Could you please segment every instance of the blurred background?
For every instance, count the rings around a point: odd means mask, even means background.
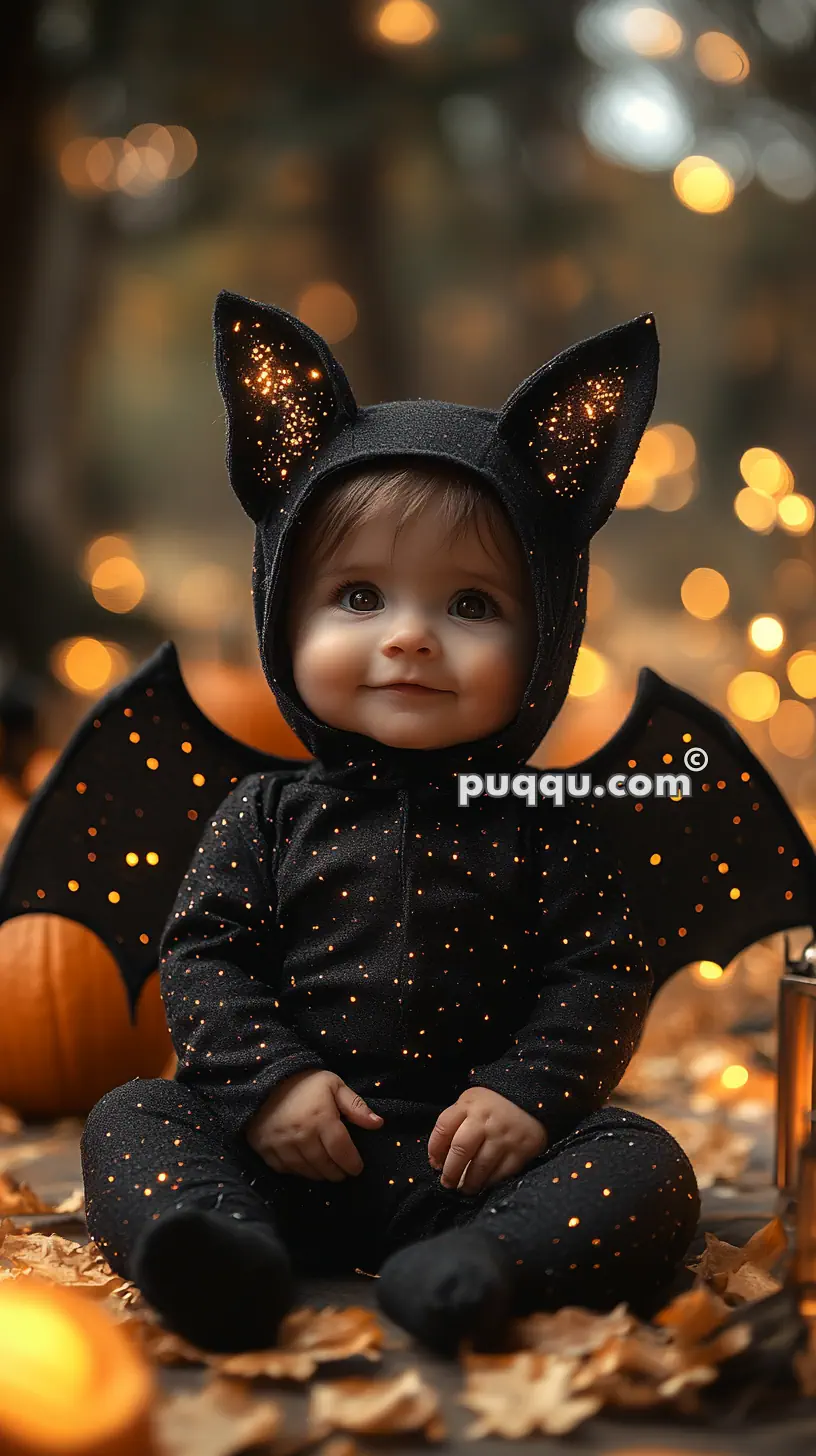
[[[9,14],[2,53],[2,290],[6,364],[0,436],[0,758],[10,824],[92,703],[172,637],[191,693],[213,719],[243,741],[290,755],[296,750],[260,675],[250,597],[252,527],[231,492],[224,467],[224,417],[212,367],[211,310],[221,287],[281,305],[330,341],[361,404],[421,395],[498,408],[522,379],[563,347],[648,310],[655,312],[663,350],[658,405],[615,514],[593,544],[589,620],[569,699],[537,762],[569,765],[602,745],[626,715],[644,664],[726,713],[782,787],[809,835],[816,838],[816,616],[812,447],[816,377],[816,0],[681,0],[645,6],[626,0],[385,0],[303,0],[296,6],[258,0],[40,0]],[[663,993],[677,1001],[672,1036],[704,1037],[692,1086],[705,1105],[768,1103],[772,1050],[766,1042],[783,954],[774,938],[727,967],[694,968]],[[663,1076],[678,1081],[678,1058],[663,1056]]]

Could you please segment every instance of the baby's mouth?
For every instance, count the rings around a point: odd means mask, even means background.
[[[439,695],[444,691],[416,683],[401,682],[378,685],[377,691],[389,691],[409,695],[422,696]]]

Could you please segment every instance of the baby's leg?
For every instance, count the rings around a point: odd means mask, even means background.
[[[500,1340],[502,1317],[575,1304],[602,1311],[624,1300],[641,1313],[653,1312],[693,1237],[699,1213],[699,1197],[692,1167],[683,1151],[664,1129],[637,1114],[607,1107],[583,1120],[572,1133],[535,1158],[523,1172],[472,1197],[444,1195],[451,1228],[393,1253],[382,1265],[377,1293],[385,1312],[426,1343],[451,1352],[463,1336]]]
[[[204,1097],[179,1083],[161,1079],[136,1079],[106,1094],[92,1109],[83,1132],[81,1147],[88,1230],[116,1273],[134,1281],[171,1327],[193,1342],[211,1349],[243,1349],[274,1344],[279,1321],[295,1300],[293,1273],[269,1203],[255,1189],[237,1151],[228,1146],[220,1123]]]

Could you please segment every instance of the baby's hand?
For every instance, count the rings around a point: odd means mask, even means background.
[[[382,1123],[382,1118],[370,1110],[360,1096],[347,1086],[337,1074],[322,1069],[301,1071],[288,1078],[277,1086],[246,1125],[244,1131],[247,1142],[274,1171],[291,1173],[315,1180],[342,1181],[347,1174],[358,1175],[364,1165],[347,1129],[340,1119],[340,1112],[359,1125],[372,1130]]]
[[[501,1095],[487,1088],[471,1087],[461,1094],[457,1101],[442,1112],[429,1139],[428,1152],[431,1165],[442,1170],[442,1185],[470,1193],[499,1182],[522,1169],[547,1143],[547,1132],[538,1120]]]

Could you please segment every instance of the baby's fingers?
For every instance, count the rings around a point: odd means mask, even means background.
[[[288,1151],[288,1161],[295,1160],[295,1166],[291,1169],[312,1180],[323,1180],[335,1182],[342,1181],[346,1175],[337,1165],[325,1149],[319,1136],[316,1132],[311,1139]]]
[[[490,1147],[489,1143],[485,1142],[479,1152],[470,1162],[459,1185],[459,1192],[474,1193],[485,1187],[491,1186],[500,1180],[499,1170],[509,1159],[503,1155],[501,1151]]]
[[[364,1165],[361,1157],[345,1126],[338,1117],[331,1120],[320,1128],[321,1142],[327,1156],[345,1173],[356,1175],[362,1171]]]

